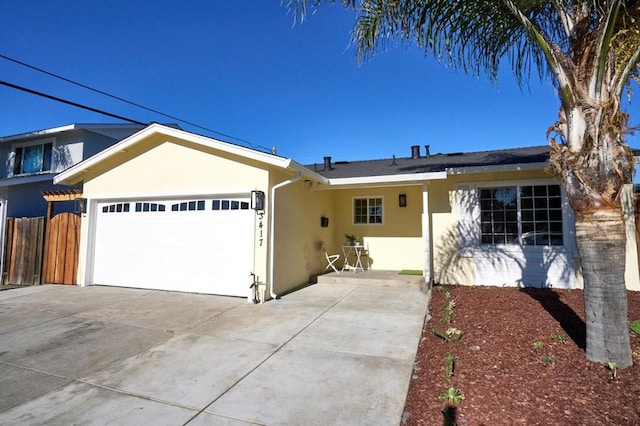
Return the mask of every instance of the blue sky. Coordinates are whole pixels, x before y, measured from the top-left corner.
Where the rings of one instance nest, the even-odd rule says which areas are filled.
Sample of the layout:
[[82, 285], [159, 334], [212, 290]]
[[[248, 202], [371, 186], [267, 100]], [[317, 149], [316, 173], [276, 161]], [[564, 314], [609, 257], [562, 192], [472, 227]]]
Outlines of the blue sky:
[[[546, 144], [545, 131], [556, 120], [558, 103], [552, 84], [532, 79], [527, 90], [521, 91], [508, 71], [502, 75], [497, 88], [487, 81], [453, 71], [414, 48], [396, 47], [360, 65], [348, 43], [355, 15], [339, 6], [324, 5], [303, 24], [293, 25], [293, 20], [279, 0], [244, 0], [178, 1], [68, 0], [63, 2], [0, 0], [0, 53], [96, 88], [266, 148], [277, 147], [277, 153], [304, 163], [320, 162], [326, 154], [336, 160], [371, 159], [410, 155], [410, 145], [431, 145], [431, 153], [495, 149]], [[113, 119], [0, 86], [0, 137], [77, 122], [113, 122]], [[0, 79], [144, 122], [174, 121], [87, 91], [0, 59]], [[623, 107], [631, 114], [632, 124], [640, 124], [639, 100]], [[182, 123], [184, 129], [237, 142]], [[640, 135], [628, 137], [632, 146], [640, 148]]]

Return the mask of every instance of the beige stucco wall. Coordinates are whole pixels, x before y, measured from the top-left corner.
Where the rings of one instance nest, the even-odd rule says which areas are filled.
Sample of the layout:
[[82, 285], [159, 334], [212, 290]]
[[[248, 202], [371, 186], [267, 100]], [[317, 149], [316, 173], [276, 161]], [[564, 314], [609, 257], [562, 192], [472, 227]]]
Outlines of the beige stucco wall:
[[[315, 275], [324, 272], [326, 261], [320, 245], [322, 240], [329, 247], [335, 247], [334, 237], [336, 225], [334, 209], [334, 192], [315, 189], [314, 184], [304, 178], [276, 190], [274, 258], [274, 288], [278, 295], [288, 292], [313, 280]], [[276, 172], [271, 175], [271, 182], [272, 186], [291, 179], [292, 175], [280, 172]], [[327, 217], [329, 221], [329, 227], [321, 227], [321, 217]]]
[[[335, 220], [336, 224], [334, 238], [335, 243], [331, 248], [336, 253], [342, 253], [341, 247], [345, 240], [345, 234], [353, 234], [361, 238], [368, 247], [371, 260], [371, 268], [377, 270], [396, 270], [409, 269], [422, 270], [424, 265], [424, 245], [422, 233], [422, 184], [415, 185], [368, 188], [336, 189], [335, 194], [336, 209]], [[353, 201], [354, 197], [383, 197], [383, 224], [353, 224]], [[407, 207], [399, 207], [398, 194], [406, 194], [407, 202]]]
[[220, 191], [231, 191], [246, 192], [252, 189], [266, 189], [268, 182], [268, 171], [261, 165], [211, 149], [197, 145], [155, 137], [135, 146], [129, 150], [111, 158], [91, 172], [96, 176], [85, 181], [84, 193], [102, 196], [107, 195], [172, 194], [191, 193], [214, 194]]
[[[230, 194], [246, 194], [252, 190], [261, 190], [265, 192], [268, 203], [269, 189], [269, 169], [264, 164], [237, 157], [195, 144], [155, 136], [148, 139], [126, 151], [122, 152], [89, 171], [84, 184], [83, 194], [89, 201], [89, 211], [85, 216], [93, 214], [92, 210], [99, 199], [134, 199], [138, 197], [151, 197]], [[263, 228], [259, 228], [260, 218], [256, 213], [255, 227], [256, 231], [254, 267], [254, 271], [262, 281], [266, 281], [268, 270], [268, 247], [266, 235], [269, 216], [268, 209], [262, 218]], [[89, 250], [93, 230], [89, 228], [89, 220], [82, 220], [80, 248], [81, 252], [78, 275], [78, 283], [90, 283], [91, 272], [90, 265], [91, 254]], [[261, 245], [258, 236], [261, 229], [266, 234]]]

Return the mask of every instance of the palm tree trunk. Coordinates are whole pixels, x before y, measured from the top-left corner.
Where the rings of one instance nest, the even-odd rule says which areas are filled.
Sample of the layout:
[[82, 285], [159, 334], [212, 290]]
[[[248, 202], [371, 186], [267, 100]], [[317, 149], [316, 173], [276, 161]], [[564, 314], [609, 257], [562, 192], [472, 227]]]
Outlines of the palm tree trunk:
[[614, 209], [579, 212], [576, 216], [576, 234], [578, 249], [580, 254], [585, 285], [584, 292], [586, 327], [586, 356], [588, 360], [601, 363], [613, 362], [619, 370], [632, 365], [628, 324], [628, 307], [625, 280], [626, 238], [624, 220], [621, 209]]

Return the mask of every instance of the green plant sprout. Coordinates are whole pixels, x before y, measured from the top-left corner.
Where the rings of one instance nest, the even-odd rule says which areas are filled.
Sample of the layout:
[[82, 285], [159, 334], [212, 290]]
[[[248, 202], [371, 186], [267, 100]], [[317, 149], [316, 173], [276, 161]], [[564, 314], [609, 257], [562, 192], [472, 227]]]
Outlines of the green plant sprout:
[[458, 329], [454, 327], [450, 327], [443, 331], [432, 327], [432, 332], [437, 336], [449, 343], [456, 343], [460, 341], [463, 333], [462, 330]]
[[446, 368], [446, 372], [445, 379], [448, 383], [454, 375], [455, 363], [455, 356], [452, 352], [445, 357]]
[[634, 320], [629, 324], [629, 328], [636, 334], [640, 335], [640, 320]]
[[539, 349], [541, 349], [544, 345], [545, 344], [541, 341], [537, 341], [533, 343], [534, 348]]
[[554, 340], [559, 342], [563, 344], [567, 344], [567, 341], [565, 337], [561, 334], [557, 333], [558, 334], [552, 334], [551, 337]]
[[557, 360], [556, 359], [554, 356], [550, 355], [545, 355], [543, 358], [544, 361], [548, 363], [553, 363]]
[[441, 323], [448, 324], [452, 322], [454, 313], [455, 303], [452, 299], [448, 288], [444, 287], [443, 288], [444, 295], [443, 318], [441, 319]]
[[608, 367], [611, 372], [611, 380], [615, 380], [617, 377], [617, 370], [616, 363], [614, 362], [609, 362], [608, 365]]
[[453, 387], [449, 387], [448, 389], [439, 396], [439, 399], [446, 400], [446, 401], [455, 405], [459, 405], [465, 398], [464, 394], [460, 390]]

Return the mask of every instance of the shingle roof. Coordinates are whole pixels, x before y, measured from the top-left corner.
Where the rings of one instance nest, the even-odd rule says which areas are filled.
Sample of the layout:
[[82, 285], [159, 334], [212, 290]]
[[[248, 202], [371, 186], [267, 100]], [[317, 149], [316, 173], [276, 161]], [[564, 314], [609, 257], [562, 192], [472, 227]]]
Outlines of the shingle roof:
[[422, 156], [415, 159], [410, 157], [373, 160], [343, 162], [339, 161], [332, 163], [331, 170], [324, 170], [324, 163], [307, 165], [306, 167], [329, 179], [375, 176], [400, 175], [422, 173], [441, 172], [451, 168], [538, 163], [545, 163], [549, 157], [549, 145], [531, 147], [463, 153], [454, 153], [436, 154], [429, 157]]

